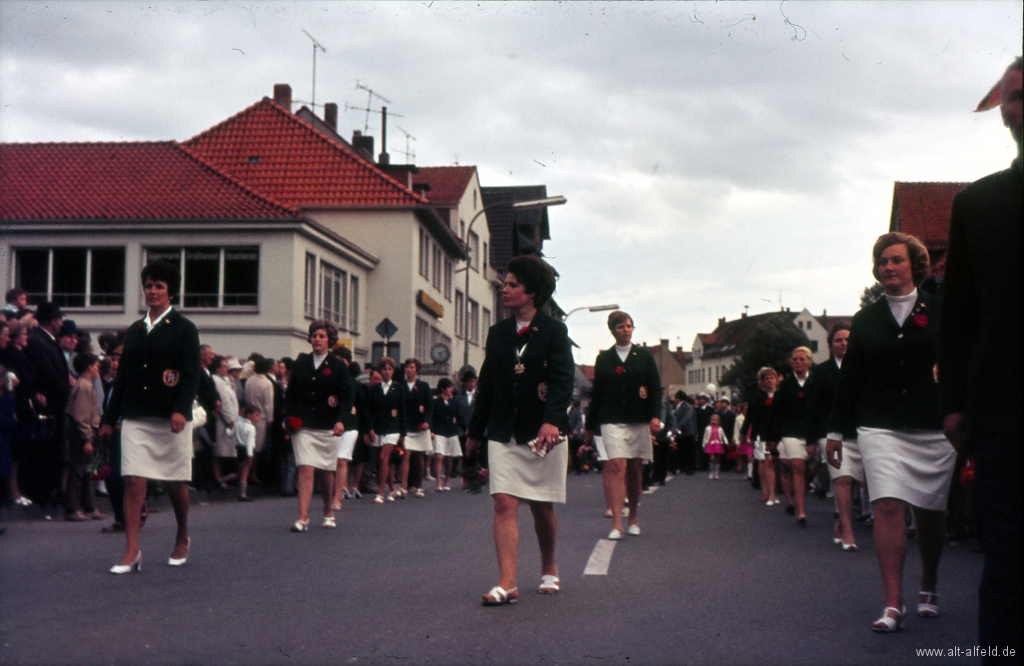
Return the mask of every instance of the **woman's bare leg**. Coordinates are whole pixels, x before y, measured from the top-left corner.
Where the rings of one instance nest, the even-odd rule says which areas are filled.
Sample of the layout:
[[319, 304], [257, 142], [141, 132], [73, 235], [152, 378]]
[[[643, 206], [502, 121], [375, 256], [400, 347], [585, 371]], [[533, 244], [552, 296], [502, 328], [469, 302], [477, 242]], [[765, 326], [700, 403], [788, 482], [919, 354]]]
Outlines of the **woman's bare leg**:
[[119, 564], [123, 566], [131, 565], [140, 550], [138, 540], [141, 527], [141, 510], [145, 501], [147, 482], [145, 478], [130, 476], [125, 476], [124, 500], [126, 547]]
[[494, 518], [494, 537], [500, 575], [499, 586], [506, 590], [516, 588], [518, 545], [519, 540], [518, 525], [518, 516], [519, 498], [504, 494], [495, 494], [493, 498], [495, 511]]
[[839, 532], [836, 536], [842, 539], [843, 545], [855, 545], [855, 540], [852, 528], [852, 477], [844, 476], [834, 479], [834, 493], [836, 508], [839, 515], [838, 520]]
[[188, 520], [189, 506], [188, 488], [184, 482], [164, 482], [164, 488], [172, 505], [176, 520], [177, 528], [174, 548], [170, 557], [180, 559], [187, 556], [189, 547]]
[[884, 589], [885, 603], [887, 607], [902, 608], [902, 577], [907, 548], [906, 529], [904, 515], [905, 507], [902, 501], [892, 498], [882, 498], [873, 503], [875, 516], [873, 536]]
[[313, 490], [314, 474], [314, 468], [308, 465], [299, 465], [297, 472], [297, 482], [299, 510], [299, 521], [308, 522], [309, 516], [309, 509]]
[[642, 490], [643, 468], [643, 459], [639, 458], [626, 459], [625, 479], [626, 483], [626, 494], [629, 504], [629, 514], [628, 521], [630, 525], [634, 525], [638, 524], [638, 511], [640, 495]]
[[348, 461], [343, 458], [338, 458], [336, 466], [333, 509], [341, 509], [341, 503], [343, 499], [345, 490], [347, 490], [348, 478]]
[[542, 575], [550, 575], [557, 576], [558, 573], [555, 556], [557, 536], [557, 517], [551, 502], [528, 502], [534, 519], [535, 532], [537, 536], [541, 555]]

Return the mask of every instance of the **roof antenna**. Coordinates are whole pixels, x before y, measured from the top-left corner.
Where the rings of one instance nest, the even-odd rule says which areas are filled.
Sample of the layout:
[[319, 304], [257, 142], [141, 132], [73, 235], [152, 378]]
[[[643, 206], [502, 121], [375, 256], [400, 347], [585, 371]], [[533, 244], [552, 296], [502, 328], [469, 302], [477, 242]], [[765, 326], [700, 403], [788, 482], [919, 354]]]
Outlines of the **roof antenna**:
[[321, 45], [309, 32], [302, 28], [302, 32], [312, 41], [313, 54], [312, 65], [312, 95], [311, 106], [314, 113], [316, 108], [315, 97], [316, 75], [316, 62], [317, 48], [326, 54], [326, 48]]
[[[345, 107], [345, 111], [354, 110], [365, 111], [366, 114], [364, 122], [364, 134], [369, 133], [369, 119], [370, 115], [373, 111], [372, 107], [372, 103], [374, 96], [385, 104], [392, 104], [389, 100], [385, 98], [368, 87], [362, 84], [357, 79], [356, 88], [367, 92], [368, 96], [367, 107], [357, 107], [349, 105], [346, 100]], [[395, 116], [395, 114], [390, 115]]]
[[405, 136], [406, 147], [404, 151], [398, 151], [405, 156], [405, 164], [415, 164], [415, 150], [410, 148], [410, 140], [416, 141], [416, 137], [412, 136], [408, 131], [401, 127], [396, 125], [396, 128], [403, 132]]

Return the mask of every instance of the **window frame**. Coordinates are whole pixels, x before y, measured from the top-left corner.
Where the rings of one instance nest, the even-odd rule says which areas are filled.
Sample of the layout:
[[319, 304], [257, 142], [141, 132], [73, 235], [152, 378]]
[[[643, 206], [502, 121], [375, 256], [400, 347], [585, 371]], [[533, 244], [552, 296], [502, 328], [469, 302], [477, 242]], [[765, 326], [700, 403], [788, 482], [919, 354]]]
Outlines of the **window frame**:
[[[123, 245], [99, 245], [76, 246], [11, 246], [11, 285], [23, 288], [20, 283], [21, 252], [26, 251], [47, 252], [45, 301], [53, 301], [54, 277], [54, 250], [84, 250], [86, 253], [84, 297], [84, 306], [71, 306], [61, 305], [62, 310], [74, 312], [84, 311], [114, 313], [127, 311], [127, 266], [128, 254], [127, 247]], [[122, 259], [122, 303], [118, 305], [95, 305], [91, 303], [94, 293], [92, 289], [93, 275], [93, 251], [109, 251], [112, 250], [121, 250], [123, 254]]]
[[[255, 313], [260, 310], [260, 272], [263, 257], [262, 245], [221, 245], [167, 246], [155, 245], [142, 247], [143, 266], [148, 263], [150, 252], [161, 251], [167, 252], [176, 249], [179, 254], [179, 262], [178, 266], [181, 277], [178, 294], [170, 302], [183, 311], [198, 312], [232, 312]], [[214, 250], [218, 251], [217, 306], [193, 306], [185, 305], [185, 298], [189, 295], [185, 288], [187, 276], [185, 267], [186, 261], [186, 252], [190, 249], [199, 249]], [[224, 305], [225, 256], [228, 251], [256, 251], [256, 271], [257, 285], [255, 295], [256, 305]], [[140, 292], [140, 312], [145, 310], [144, 295]]]

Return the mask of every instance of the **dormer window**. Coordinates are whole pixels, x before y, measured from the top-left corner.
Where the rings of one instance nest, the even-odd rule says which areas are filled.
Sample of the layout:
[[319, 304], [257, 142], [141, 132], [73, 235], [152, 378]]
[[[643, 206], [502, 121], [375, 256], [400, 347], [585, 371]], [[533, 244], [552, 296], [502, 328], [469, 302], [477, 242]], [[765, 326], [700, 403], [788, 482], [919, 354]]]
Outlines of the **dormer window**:
[[253, 155], [248, 157], [248, 164], [253, 165], [255, 165], [260, 163], [260, 156], [258, 155]]

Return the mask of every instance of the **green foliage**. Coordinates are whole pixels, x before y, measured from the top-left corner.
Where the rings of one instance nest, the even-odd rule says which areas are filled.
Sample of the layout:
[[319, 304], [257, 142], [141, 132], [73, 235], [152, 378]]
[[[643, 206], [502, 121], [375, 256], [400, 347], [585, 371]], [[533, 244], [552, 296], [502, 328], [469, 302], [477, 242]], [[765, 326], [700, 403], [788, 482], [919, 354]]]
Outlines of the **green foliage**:
[[787, 362], [794, 348], [801, 346], [809, 346], [809, 340], [806, 334], [794, 325], [790, 316], [780, 313], [776, 316], [767, 317], [749, 336], [738, 360], [725, 374], [721, 381], [722, 385], [737, 386], [745, 400], [749, 401], [758, 389], [756, 377], [758, 371], [765, 366], [775, 366]]
[[883, 297], [884, 293], [884, 288], [882, 284], [876, 281], [873, 285], [864, 288], [860, 298], [860, 306], [862, 309]]

